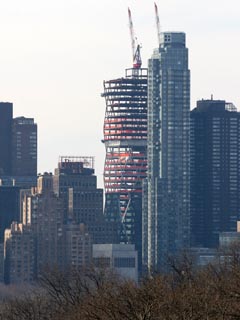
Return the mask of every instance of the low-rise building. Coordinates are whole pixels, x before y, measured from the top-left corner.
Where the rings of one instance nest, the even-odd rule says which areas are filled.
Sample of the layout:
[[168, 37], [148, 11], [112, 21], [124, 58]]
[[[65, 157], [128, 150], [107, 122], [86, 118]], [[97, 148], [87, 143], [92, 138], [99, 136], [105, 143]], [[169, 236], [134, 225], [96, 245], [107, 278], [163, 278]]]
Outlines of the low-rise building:
[[135, 249], [135, 245], [131, 244], [93, 244], [93, 263], [96, 267], [100, 267], [109, 268], [114, 270], [121, 276], [127, 279], [133, 280], [137, 282], [138, 280], [138, 255]]

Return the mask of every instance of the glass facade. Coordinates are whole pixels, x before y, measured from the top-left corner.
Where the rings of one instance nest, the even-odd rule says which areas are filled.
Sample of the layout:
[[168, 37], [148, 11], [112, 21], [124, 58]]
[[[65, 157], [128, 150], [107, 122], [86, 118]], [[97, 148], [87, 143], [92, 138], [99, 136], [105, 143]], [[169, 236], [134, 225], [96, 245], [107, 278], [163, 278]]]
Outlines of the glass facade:
[[181, 249], [189, 247], [189, 129], [190, 99], [190, 72], [188, 68], [188, 50], [185, 46], [185, 33], [163, 32], [161, 36], [161, 43], [159, 49], [155, 50], [153, 56], [149, 61], [148, 94], [148, 174], [144, 189], [143, 214], [143, 262], [149, 269], [158, 270], [165, 267], [167, 256], [177, 254]]

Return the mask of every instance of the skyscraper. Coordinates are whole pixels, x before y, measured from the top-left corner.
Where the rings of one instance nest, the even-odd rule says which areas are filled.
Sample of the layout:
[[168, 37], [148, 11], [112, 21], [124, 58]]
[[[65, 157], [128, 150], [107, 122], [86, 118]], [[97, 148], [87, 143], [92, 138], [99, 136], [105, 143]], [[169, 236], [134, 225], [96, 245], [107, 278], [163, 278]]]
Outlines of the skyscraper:
[[185, 45], [185, 34], [177, 32], [165, 32], [160, 35], [160, 45], [149, 61], [148, 79], [148, 174], [144, 186], [143, 225], [143, 263], [150, 269], [154, 270], [165, 267], [167, 256], [177, 254], [184, 248], [189, 246], [189, 128], [190, 102], [190, 72], [188, 68], [188, 50]]
[[78, 223], [91, 224], [97, 217], [102, 215], [103, 209], [103, 190], [98, 188], [97, 187], [97, 178], [94, 172], [94, 157], [71, 157], [67, 156], [65, 157], [60, 157], [57, 170], [55, 168], [55, 174], [53, 178], [54, 184], [54, 192], [63, 200], [65, 208], [65, 223], [69, 218], [74, 220]]
[[190, 139], [191, 161], [190, 169], [191, 175], [191, 240], [192, 246], [211, 247], [218, 247], [219, 232], [224, 232], [236, 231], [237, 226], [237, 222], [240, 218], [240, 201], [239, 197], [240, 191], [240, 169], [239, 165], [240, 145], [240, 114], [237, 110], [231, 103], [227, 103], [223, 100], [202, 100], [197, 102], [197, 107], [191, 111], [191, 141]]
[[13, 118], [13, 107], [12, 103], [8, 103], [1, 102], [0, 106], [0, 175], [1, 185], [8, 186], [13, 186], [11, 185], [27, 188], [31, 188], [32, 186], [36, 186], [37, 180], [37, 124], [35, 123], [33, 118], [29, 118], [21, 117]]
[[12, 103], [5, 102], [1, 102], [0, 105], [0, 175], [10, 175], [11, 173], [11, 131], [12, 125], [13, 107]]
[[104, 82], [104, 92], [102, 95], [106, 101], [106, 108], [104, 124], [104, 142], [106, 150], [104, 173], [105, 199], [105, 214], [108, 220], [119, 223], [120, 229], [120, 239], [122, 243], [135, 244], [138, 251], [141, 255], [142, 238], [142, 180], [146, 177], [147, 163], [147, 155], [146, 151], [147, 143], [147, 69], [141, 68], [132, 68], [126, 70], [126, 76], [120, 78], [107, 81]]
[[10, 228], [10, 226], [13, 221], [20, 222], [19, 203], [20, 203], [19, 196], [20, 188], [29, 188], [36, 185], [37, 177], [37, 126], [34, 122], [34, 119], [21, 117], [13, 119], [13, 103], [1, 102], [0, 105], [0, 241], [3, 241], [4, 233], [5, 228]]
[[33, 118], [18, 117], [13, 119], [12, 124], [12, 167], [12, 171], [11, 175], [16, 176], [37, 176], [37, 124], [35, 123]]

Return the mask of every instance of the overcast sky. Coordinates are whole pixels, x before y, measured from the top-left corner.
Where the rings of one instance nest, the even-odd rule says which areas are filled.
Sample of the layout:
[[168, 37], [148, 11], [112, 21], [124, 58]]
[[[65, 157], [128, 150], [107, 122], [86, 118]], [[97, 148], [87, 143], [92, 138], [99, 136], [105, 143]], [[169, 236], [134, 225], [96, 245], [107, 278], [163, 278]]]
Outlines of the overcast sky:
[[[0, 100], [14, 102], [14, 116], [34, 117], [38, 124], [39, 158], [38, 172], [51, 171], [56, 167], [59, 155], [87, 155], [95, 157], [99, 186], [103, 185], [102, 178], [105, 150], [101, 141], [105, 107], [105, 101], [100, 95], [103, 90], [102, 84], [103, 80], [124, 76], [124, 69], [132, 66], [130, 38], [128, 24], [127, 6], [131, 8], [135, 31], [139, 41], [142, 45], [142, 54], [143, 66], [147, 66], [147, 59], [151, 56], [153, 48], [157, 46], [157, 38], [154, 13], [154, 2], [149, 0], [31, 0], [1, 0], [0, 5]], [[223, 99], [233, 102], [240, 110], [240, 0], [203, 0], [199, 1], [189, 0], [157, 0], [162, 31], [186, 31], [191, 73], [191, 103], [193, 109], [197, 99], [208, 98], [213, 94], [215, 99]]]

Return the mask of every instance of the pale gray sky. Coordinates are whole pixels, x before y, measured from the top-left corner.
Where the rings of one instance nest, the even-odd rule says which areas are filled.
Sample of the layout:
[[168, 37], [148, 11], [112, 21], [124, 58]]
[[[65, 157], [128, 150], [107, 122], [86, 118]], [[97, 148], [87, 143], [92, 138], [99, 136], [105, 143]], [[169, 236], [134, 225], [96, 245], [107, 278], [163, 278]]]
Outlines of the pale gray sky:
[[[14, 102], [14, 116], [23, 115], [36, 118], [39, 130], [39, 172], [52, 171], [57, 166], [58, 155], [92, 155], [96, 157], [96, 172], [101, 187], [105, 149], [101, 143], [105, 104], [104, 99], [100, 97], [103, 80], [123, 76], [125, 67], [131, 67], [131, 49], [128, 25], [127, 6], [131, 7], [136, 34], [142, 46], [143, 65], [147, 67], [147, 61], [157, 43], [153, 1], [147, 0], [41, 0], [1, 0], [0, 8], [0, 100]], [[225, 99], [234, 103], [240, 110], [240, 0], [203, 0], [199, 1], [189, 0], [157, 0], [162, 31], [184, 31], [187, 35], [187, 45], [189, 49], [192, 95], [191, 93], [192, 108], [197, 99], [209, 98], [212, 93], [216, 99]]]

